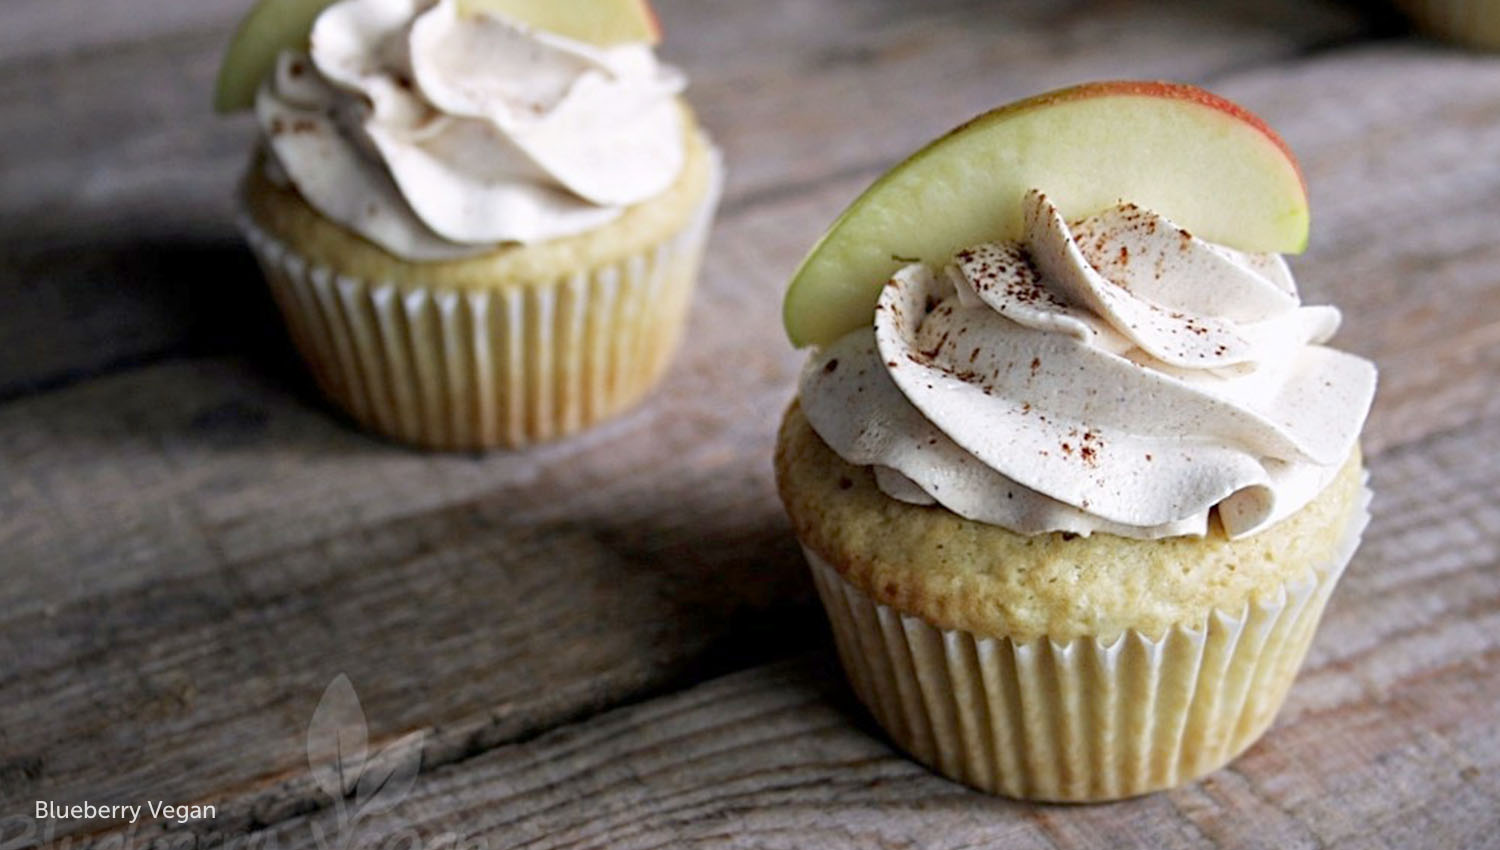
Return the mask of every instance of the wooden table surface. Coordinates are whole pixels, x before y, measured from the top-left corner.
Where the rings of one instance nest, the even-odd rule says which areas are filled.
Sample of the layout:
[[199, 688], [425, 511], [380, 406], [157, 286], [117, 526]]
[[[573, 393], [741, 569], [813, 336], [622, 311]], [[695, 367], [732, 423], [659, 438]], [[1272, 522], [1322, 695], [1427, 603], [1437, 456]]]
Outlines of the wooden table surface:
[[[725, 151], [732, 172], [683, 350], [645, 406], [583, 437], [521, 453], [463, 456], [418, 454], [362, 435], [324, 407], [297, 366], [231, 218], [230, 192], [254, 135], [248, 117], [218, 118], [206, 109], [218, 54], [245, 1], [0, 0], [0, 599], [0, 846], [387, 848], [632, 847], [1500, 847], [1500, 134], [1500, 60], [1408, 37], [1395, 16], [1371, 4], [1253, 0], [1197, 4], [846, 0], [660, 0], [665, 56], [690, 72], [692, 100]], [[894, 752], [849, 696], [770, 480], [772, 434], [801, 362], [779, 332], [778, 301], [787, 275], [822, 227], [881, 170], [931, 136], [992, 105], [1071, 82], [1123, 75], [1200, 82], [1257, 110], [1285, 135], [1305, 166], [1315, 208], [1312, 248], [1292, 262], [1309, 300], [1339, 303], [1347, 319], [1338, 344], [1379, 361], [1382, 387], [1367, 432], [1375, 518], [1274, 729], [1231, 767], [1181, 790], [1099, 807], [1039, 806], [986, 797], [938, 778]], [[37, 819], [35, 804], [213, 804], [216, 816], [192, 822]], [[364, 785], [354, 790], [358, 751], [346, 737], [347, 788], [328, 778], [330, 722], [368, 730]]]

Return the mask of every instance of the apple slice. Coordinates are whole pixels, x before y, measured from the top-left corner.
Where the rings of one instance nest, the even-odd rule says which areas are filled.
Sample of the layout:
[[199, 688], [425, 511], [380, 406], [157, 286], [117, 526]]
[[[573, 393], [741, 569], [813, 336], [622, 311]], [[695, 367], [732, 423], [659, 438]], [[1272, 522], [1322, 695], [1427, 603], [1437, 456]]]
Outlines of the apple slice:
[[895, 269], [909, 262], [945, 263], [955, 251], [980, 242], [1020, 237], [1023, 195], [1032, 188], [1044, 190], [1070, 220], [1099, 211], [1124, 200], [1152, 209], [1202, 237], [1243, 251], [1297, 253], [1305, 248], [1310, 223], [1306, 187], [1293, 155], [1277, 134], [1247, 110], [1198, 87], [1160, 82], [1116, 81], [1086, 84], [1037, 96], [983, 114], [929, 144], [878, 179], [845, 210], [813, 248], [792, 279], [784, 304], [784, 325], [794, 346], [822, 345], [871, 322], [879, 290]]
[[576, 40], [602, 46], [636, 42], [659, 44], [661, 33], [657, 19], [647, 0], [459, 0], [459, 8], [468, 13], [488, 12], [524, 22], [531, 26]]
[[218, 112], [230, 112], [252, 107], [261, 81], [271, 73], [281, 50], [288, 48], [306, 48], [313, 23], [322, 10], [335, 0], [260, 0], [243, 19], [226, 53], [218, 74], [214, 106]]
[[[243, 19], [221, 65], [216, 86], [215, 109], [224, 113], [252, 107], [259, 84], [274, 69], [276, 58], [284, 48], [307, 48], [309, 33], [318, 14], [335, 0], [260, 0]], [[655, 15], [647, 0], [459, 0], [459, 9], [470, 14], [487, 13], [505, 16], [538, 29], [601, 46], [633, 42], [660, 43], [660, 29]]]

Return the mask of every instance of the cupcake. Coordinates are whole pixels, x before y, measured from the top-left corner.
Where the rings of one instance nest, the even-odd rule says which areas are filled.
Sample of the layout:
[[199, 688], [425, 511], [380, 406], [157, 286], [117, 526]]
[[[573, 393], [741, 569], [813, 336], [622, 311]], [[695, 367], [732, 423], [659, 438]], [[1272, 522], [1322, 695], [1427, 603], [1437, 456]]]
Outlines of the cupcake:
[[654, 21], [641, 3], [601, 3], [600, 8], [636, 12], [570, 20], [564, 8], [506, 0], [340, 0], [320, 11], [300, 36], [286, 19], [251, 13], [221, 75], [221, 106], [233, 108], [251, 99], [262, 136], [241, 186], [240, 224], [264, 271], [296, 346], [323, 392], [363, 426], [389, 438], [437, 450], [516, 447], [573, 433], [632, 406], [657, 382], [679, 338], [721, 183], [721, 160], [681, 97], [685, 78], [653, 57]]
[[786, 320], [793, 342], [814, 347], [779, 435], [775, 461], [779, 493], [809, 562], [853, 690], [898, 746], [947, 777], [1012, 798], [1076, 802], [1115, 799], [1173, 787], [1218, 768], [1252, 744], [1270, 725], [1300, 665], [1321, 613], [1363, 530], [1368, 496], [1357, 441], [1376, 387], [1373, 364], [1324, 345], [1341, 321], [1335, 307], [1303, 305], [1282, 253], [1302, 250], [1309, 230], [1305, 188], [1285, 143], [1249, 112], [1199, 89], [1170, 83], [1097, 83], [1042, 96], [983, 115], [910, 157], [861, 196], [813, 250], [788, 292]]
[[1420, 30], [1442, 39], [1466, 46], [1488, 50], [1500, 50], [1500, 0], [1399, 0], [1398, 5], [1412, 20]]

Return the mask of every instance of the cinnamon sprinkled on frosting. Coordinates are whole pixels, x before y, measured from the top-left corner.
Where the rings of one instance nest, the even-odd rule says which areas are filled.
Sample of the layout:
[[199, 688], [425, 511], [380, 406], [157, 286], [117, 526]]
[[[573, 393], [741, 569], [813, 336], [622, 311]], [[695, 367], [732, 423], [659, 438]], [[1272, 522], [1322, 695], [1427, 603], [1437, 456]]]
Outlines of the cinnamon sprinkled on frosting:
[[1374, 394], [1375, 372], [1369, 361], [1320, 345], [1335, 332], [1340, 318], [1334, 307], [1302, 307], [1289, 272], [1279, 256], [1242, 254], [1201, 240], [1151, 211], [1126, 203], [1076, 222], [1066, 223], [1044, 194], [1028, 194], [1024, 240], [981, 244], [960, 251], [944, 269], [908, 264], [882, 290], [873, 327], [855, 331], [814, 355], [802, 379], [801, 404], [813, 428], [847, 462], [875, 466], [883, 489], [906, 502], [939, 503], [960, 515], [1025, 533], [1099, 531], [1144, 538], [1206, 533], [1213, 510], [1231, 537], [1250, 535], [1295, 511], [1319, 493], [1350, 455]]

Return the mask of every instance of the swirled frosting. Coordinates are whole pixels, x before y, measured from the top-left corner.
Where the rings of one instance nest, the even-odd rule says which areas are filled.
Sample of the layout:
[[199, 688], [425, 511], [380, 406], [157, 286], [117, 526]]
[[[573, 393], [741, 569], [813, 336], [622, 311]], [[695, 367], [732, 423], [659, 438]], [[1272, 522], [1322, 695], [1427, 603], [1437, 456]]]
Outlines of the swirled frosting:
[[680, 72], [657, 62], [649, 44], [630, 44], [601, 48], [537, 30], [497, 15], [460, 13], [454, 0], [341, 0], [323, 11], [312, 28], [310, 55], [287, 50], [257, 96], [256, 113], [268, 143], [272, 178], [290, 182], [315, 209], [399, 256], [419, 261], [467, 256], [507, 242], [533, 242], [591, 230], [617, 217], [625, 206], [647, 200], [669, 187], [682, 169], [685, 153], [682, 118], [674, 98], [686, 85]]
[[1151, 211], [1125, 203], [1069, 225], [1043, 193], [1027, 194], [1024, 239], [977, 245], [960, 252], [941, 271], [916, 262], [899, 270], [880, 293], [874, 323], [813, 354], [801, 380], [801, 404], [812, 427], [848, 463], [873, 466], [881, 488], [895, 499], [922, 504], [938, 503], [961, 516], [1024, 533], [1097, 531], [1138, 538], [1206, 534], [1212, 511], [1232, 539], [1249, 535], [1300, 509], [1328, 484], [1351, 453], [1373, 398], [1376, 376], [1373, 363], [1324, 346], [1341, 319], [1333, 306], [1302, 306], [1290, 273], [1280, 256], [1245, 254], [1203, 241]]

